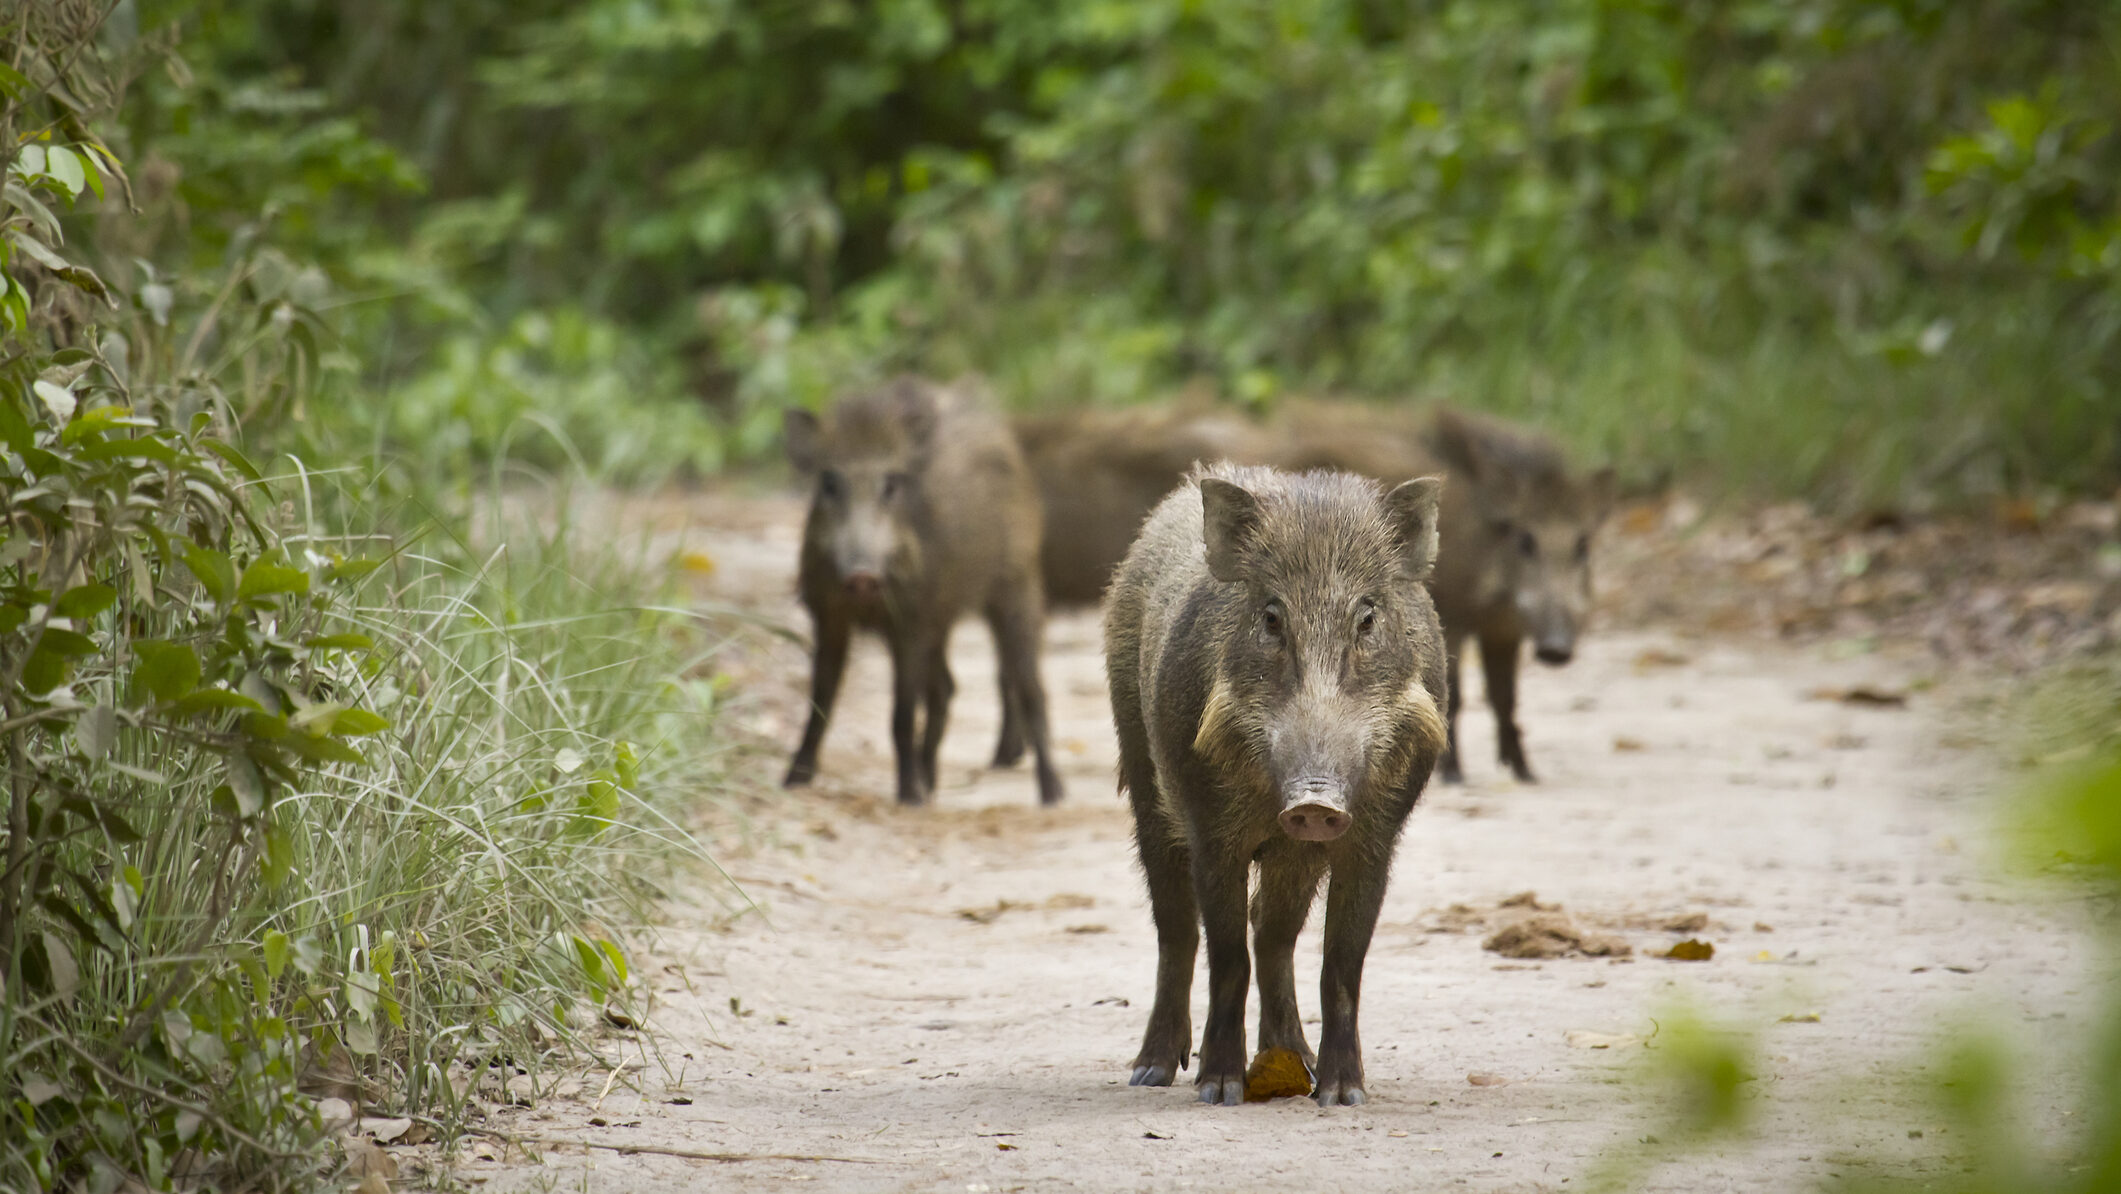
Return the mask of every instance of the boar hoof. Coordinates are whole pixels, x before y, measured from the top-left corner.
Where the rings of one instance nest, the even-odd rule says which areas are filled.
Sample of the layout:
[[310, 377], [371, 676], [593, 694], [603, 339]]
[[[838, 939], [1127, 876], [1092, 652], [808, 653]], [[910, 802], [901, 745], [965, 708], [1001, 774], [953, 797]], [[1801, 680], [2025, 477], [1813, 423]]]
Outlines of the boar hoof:
[[1206, 1079], [1199, 1084], [1199, 1102], [1212, 1105], [1237, 1106], [1244, 1102], [1245, 1084], [1242, 1074], [1220, 1080]]
[[1352, 1085], [1333, 1087], [1321, 1086], [1315, 1096], [1317, 1103], [1323, 1108], [1339, 1105], [1358, 1106], [1366, 1103], [1366, 1095], [1361, 1087]]
[[1005, 769], [1012, 768], [1020, 762], [1026, 752], [1025, 744], [1020, 740], [1013, 741], [1005, 739], [998, 745], [990, 766], [995, 769]]
[[1143, 1064], [1135, 1067], [1129, 1081], [1129, 1086], [1168, 1086], [1172, 1084], [1175, 1075], [1172, 1067], [1154, 1064]]
[[816, 771], [815, 764], [798, 761], [791, 765], [783, 781], [783, 788], [796, 788], [808, 786], [814, 778]]

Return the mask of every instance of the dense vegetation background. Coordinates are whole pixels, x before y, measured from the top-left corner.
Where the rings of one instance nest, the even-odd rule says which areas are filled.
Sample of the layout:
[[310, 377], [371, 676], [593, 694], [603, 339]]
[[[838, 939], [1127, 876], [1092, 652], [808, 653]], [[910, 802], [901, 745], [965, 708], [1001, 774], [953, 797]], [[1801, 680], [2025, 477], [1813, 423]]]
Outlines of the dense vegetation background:
[[363, 430], [420, 452], [486, 454], [526, 412], [553, 419], [589, 457], [647, 476], [767, 452], [780, 408], [884, 369], [982, 370], [1022, 405], [1133, 401], [1191, 384], [1254, 405], [1302, 392], [1451, 400], [1533, 416], [1650, 479], [1670, 471], [1830, 502], [1899, 504], [2113, 485], [2121, 476], [2121, 137], [2121, 9], [2066, 0], [1103, 0], [1058, 6], [1019, 0], [756, 4], [702, 0], [277, 0], [185, 9], [175, 62], [143, 77], [126, 108], [126, 135], [154, 168], [156, 203], [195, 263], [268, 208], [278, 244], [326, 269], [352, 337], [345, 362]]
[[707, 473], [771, 453], [782, 409], [889, 370], [984, 371], [1022, 407], [1142, 401], [1189, 389], [1258, 408], [1307, 394], [1457, 402], [1530, 416], [1648, 483], [1675, 476], [1726, 496], [1795, 495], [1838, 507], [1957, 505], [2111, 490], [2121, 466], [2121, 6], [2053, 0], [988, 0], [759, 3], [725, 0], [0, 0], [0, 491], [0, 699], [9, 779], [0, 907], [0, 1187], [307, 1183], [322, 1137], [311, 1094], [372, 1092], [452, 1133], [467, 1101], [550, 1055], [628, 989], [626, 934], [717, 764], [707, 641], [658, 601], [666, 578], [577, 537], [527, 485], [576, 466], [618, 483]]

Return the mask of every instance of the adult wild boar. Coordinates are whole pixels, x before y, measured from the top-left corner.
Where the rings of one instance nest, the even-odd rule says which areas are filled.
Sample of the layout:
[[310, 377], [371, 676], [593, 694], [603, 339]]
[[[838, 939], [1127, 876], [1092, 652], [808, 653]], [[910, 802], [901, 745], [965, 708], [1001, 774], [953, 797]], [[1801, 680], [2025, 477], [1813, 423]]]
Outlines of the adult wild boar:
[[799, 592], [815, 627], [811, 711], [784, 783], [795, 787], [812, 781], [854, 630], [881, 633], [890, 650], [893, 667], [892, 735], [897, 765], [897, 799], [904, 804], [921, 804], [934, 790], [938, 752], [955, 686], [945, 657], [949, 633], [962, 614], [977, 610], [990, 624], [998, 650], [1003, 726], [994, 765], [1013, 765], [1028, 742], [1034, 754], [1041, 802], [1053, 805], [1064, 794], [1049, 755], [1047, 707], [1038, 669], [1044, 610], [1037, 569], [1042, 521], [1037, 494], [1016, 442], [998, 414], [968, 389], [902, 378], [842, 400], [826, 420], [798, 408], [784, 416], [788, 459], [814, 485], [799, 562]]
[[1449, 746], [1440, 768], [1446, 783], [1462, 779], [1454, 729], [1460, 704], [1459, 667], [1467, 639], [1477, 642], [1488, 700], [1496, 720], [1499, 759], [1522, 782], [1534, 782], [1515, 715], [1517, 675], [1525, 641], [1531, 641], [1533, 658], [1552, 667], [1570, 662], [1586, 623], [1592, 598], [1590, 563], [1595, 533], [1613, 506], [1615, 486], [1611, 468], [1578, 477], [1554, 442], [1524, 427], [1441, 409], [1431, 423], [1426, 442], [1453, 482], [1441, 516], [1443, 551], [1431, 585], [1443, 624], [1450, 667]]
[[[1439, 479], [1417, 478], [1382, 494], [1374, 482], [1343, 473], [1293, 474], [1221, 463], [1196, 470], [1154, 510], [1115, 576], [1104, 617], [1107, 669], [1121, 756], [1120, 779], [1130, 798], [1159, 941], [1158, 988], [1130, 1084], [1168, 1085], [1189, 1060], [1191, 976], [1202, 929], [1207, 939], [1210, 999], [1196, 1077], [1201, 1101], [1236, 1105], [1243, 1099], [1247, 1055], [1243, 1017], [1252, 960], [1246, 944], [1248, 877], [1256, 863], [1260, 880], [1249, 910], [1258, 967], [1260, 1047], [1293, 1049], [1313, 1066], [1321, 1106], [1366, 1100], [1357, 1018], [1361, 975], [1399, 835], [1445, 742], [1436, 696], [1446, 682], [1441, 631], [1424, 581], [1436, 556]], [[1319, 1037], [1315, 1058], [1305, 1039], [1294, 990], [1293, 949], [1319, 884], [1329, 871]]]

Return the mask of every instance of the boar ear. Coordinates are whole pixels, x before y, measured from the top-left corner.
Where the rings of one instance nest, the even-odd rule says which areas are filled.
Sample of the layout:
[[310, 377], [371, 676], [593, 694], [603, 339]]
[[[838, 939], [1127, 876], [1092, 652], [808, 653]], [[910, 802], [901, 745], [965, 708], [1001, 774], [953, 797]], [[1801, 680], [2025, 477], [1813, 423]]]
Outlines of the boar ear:
[[1242, 579], [1241, 560], [1258, 528], [1260, 513], [1257, 497], [1239, 485], [1217, 478], [1201, 478], [1199, 485], [1204, 514], [1203, 535], [1209, 569], [1215, 580], [1227, 583]]
[[1395, 487], [1384, 499], [1387, 516], [1401, 544], [1404, 571], [1413, 579], [1425, 581], [1433, 569], [1438, 548], [1438, 517], [1440, 498], [1444, 482], [1442, 478], [1431, 476], [1406, 481]]
[[808, 474], [817, 471], [822, 457], [822, 427], [816, 415], [806, 409], [790, 408], [784, 412], [783, 428], [785, 452], [790, 462], [798, 472]]
[[1616, 471], [1611, 467], [1604, 467], [1597, 470], [1588, 477], [1584, 488], [1585, 504], [1592, 526], [1602, 523], [1610, 513], [1617, 501], [1618, 487]]

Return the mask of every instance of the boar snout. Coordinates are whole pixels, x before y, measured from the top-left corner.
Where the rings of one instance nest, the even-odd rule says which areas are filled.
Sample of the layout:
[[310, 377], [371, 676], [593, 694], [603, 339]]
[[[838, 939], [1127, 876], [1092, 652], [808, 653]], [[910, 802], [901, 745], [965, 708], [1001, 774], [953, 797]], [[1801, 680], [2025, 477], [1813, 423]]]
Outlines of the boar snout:
[[849, 595], [858, 601], [867, 602], [875, 600], [880, 594], [882, 589], [882, 576], [877, 572], [872, 570], [848, 571], [844, 577], [844, 587]]
[[1556, 666], [1567, 664], [1573, 657], [1573, 637], [1549, 636], [1538, 640], [1535, 646], [1535, 656], [1540, 663]]
[[1285, 790], [1285, 806], [1279, 817], [1279, 823], [1286, 834], [1295, 840], [1321, 842], [1338, 839], [1351, 827], [1353, 819], [1347, 808], [1346, 790], [1343, 785], [1327, 779], [1307, 779], [1291, 783]]

